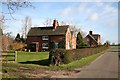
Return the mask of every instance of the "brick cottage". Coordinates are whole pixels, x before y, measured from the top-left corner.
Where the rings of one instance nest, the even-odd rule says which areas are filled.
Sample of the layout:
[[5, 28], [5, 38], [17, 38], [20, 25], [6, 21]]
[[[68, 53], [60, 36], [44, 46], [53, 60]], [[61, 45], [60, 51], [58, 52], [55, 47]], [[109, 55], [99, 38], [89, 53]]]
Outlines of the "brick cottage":
[[65, 49], [76, 49], [76, 38], [73, 31], [70, 30], [70, 26], [69, 25], [59, 26], [58, 20], [54, 20], [53, 22], [53, 26], [47, 27], [32, 27], [29, 31], [27, 37], [27, 43], [28, 49], [30, 49], [32, 51], [36, 51], [36, 52], [44, 50], [50, 50], [50, 43], [53, 42], [55, 43], [56, 48], [60, 48], [59, 47], [58, 45], [60, 41], [61, 42], [65, 41]]
[[91, 32], [90, 30], [89, 33], [84, 39], [84, 43], [88, 45], [90, 47], [95, 47], [101, 45], [101, 38], [99, 34], [93, 34], [92, 30]]

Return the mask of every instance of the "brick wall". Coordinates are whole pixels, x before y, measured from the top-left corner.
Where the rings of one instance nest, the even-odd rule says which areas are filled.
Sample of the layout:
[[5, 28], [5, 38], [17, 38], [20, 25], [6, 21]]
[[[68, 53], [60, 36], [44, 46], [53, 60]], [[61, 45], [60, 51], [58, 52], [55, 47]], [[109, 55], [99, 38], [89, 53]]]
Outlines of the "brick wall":
[[57, 35], [55, 36], [49, 36], [49, 39], [47, 40], [42, 40], [42, 36], [37, 37], [37, 36], [32, 37], [28, 37], [27, 39], [27, 43], [29, 50], [30, 48], [30, 44], [33, 42], [38, 42], [37, 48], [38, 46], [38, 51], [41, 51], [42, 49], [42, 43], [48, 43], [48, 44], [53, 41], [55, 42], [59, 42], [58, 43], [64, 39], [65, 39], [65, 36], [63, 35]]
[[64, 38], [65, 40], [65, 36], [63, 35], [58, 35], [54, 36], [50, 36], [49, 38], [51, 42], [54, 41], [55, 42], [59, 42], [63, 40]]
[[73, 44], [72, 49], [76, 49], [76, 38], [74, 34], [72, 36], [72, 46]]
[[71, 36], [70, 29], [68, 27], [66, 34], [66, 49], [70, 49], [70, 42]]
[[102, 45], [101, 44], [100, 34], [98, 37], [98, 45]]
[[71, 32], [69, 28], [68, 27], [66, 34], [66, 49], [76, 49], [76, 38], [73, 33], [72, 35]]
[[38, 48], [39, 46], [38, 51], [42, 50], [41, 49], [42, 37], [37, 37], [33, 36], [35, 37], [27, 37], [27, 45], [30, 50], [31, 46], [30, 44], [33, 42], [38, 42]]

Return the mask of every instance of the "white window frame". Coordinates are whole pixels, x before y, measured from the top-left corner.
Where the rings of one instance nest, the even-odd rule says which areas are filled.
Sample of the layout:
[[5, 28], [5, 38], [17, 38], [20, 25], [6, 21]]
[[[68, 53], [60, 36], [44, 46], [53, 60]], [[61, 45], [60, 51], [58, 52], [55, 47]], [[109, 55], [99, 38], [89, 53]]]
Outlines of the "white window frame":
[[[42, 49], [48, 49], [49, 48], [48, 43], [42, 43]], [[46, 45], [47, 45], [47, 46], [46, 47]]]
[[50, 38], [47, 36], [42, 36], [42, 40], [48, 40]]

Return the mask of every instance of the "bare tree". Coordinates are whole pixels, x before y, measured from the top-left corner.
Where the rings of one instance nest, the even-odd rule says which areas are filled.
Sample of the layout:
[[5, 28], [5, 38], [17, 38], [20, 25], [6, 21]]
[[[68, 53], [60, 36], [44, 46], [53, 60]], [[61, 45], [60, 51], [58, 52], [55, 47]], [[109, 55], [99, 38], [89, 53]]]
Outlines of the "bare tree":
[[61, 23], [61, 26], [66, 25], [66, 24], [63, 20]]
[[[15, 20], [14, 16], [13, 18], [13, 13], [15, 13], [15, 11], [21, 9], [19, 8], [24, 8], [31, 7], [36, 8], [32, 6], [31, 2], [30, 2], [27, 0], [6, 0], [8, 1], [0, 2], [2, 5], [2, 6], [6, 6], [7, 7], [7, 11], [6, 9], [7, 12], [1, 11], [3, 12], [0, 12], [1, 13], [3, 17], [1, 19], [0, 17], [0, 21], [4, 22], [5, 20], [9, 20], [14, 19]], [[11, 18], [10, 19], [6, 18], [5, 14], [6, 16], [7, 14], [10, 15]]]
[[[0, 11], [0, 27], [4, 33], [6, 33], [5, 30], [7, 28], [9, 27], [6, 25], [5, 26], [5, 21], [8, 20], [16, 20], [16, 18], [14, 18], [14, 13], [21, 8], [26, 8], [30, 7], [35, 8], [32, 4], [33, 3], [29, 2], [29, 0], [6, 0], [4, 1], [0, 1], [0, 4], [3, 4], [1, 5], [7, 7], [5, 9], [7, 10], [4, 10]], [[10, 16], [8, 19], [8, 14]]]
[[27, 35], [27, 34], [29, 30], [30, 29], [32, 24], [31, 20], [32, 19], [28, 16], [27, 15], [23, 21], [22, 33], [26, 39]]
[[71, 31], [74, 31], [75, 36], [77, 36], [77, 35], [79, 31], [84, 38], [86, 34], [86, 32], [85, 32], [81, 29], [77, 27], [81, 27], [79, 26], [73, 25], [72, 21], [69, 22], [72, 22], [67, 24], [66, 22], [62, 21], [61, 24], [61, 26], [68, 25], [69, 25]]
[[85, 36], [85, 32], [84, 32], [79, 28], [75, 27], [77, 26], [70, 25], [70, 29], [72, 32], [73, 30], [75, 34], [77, 37], [78, 32], [80, 32], [83, 37]]
[[[15, 19], [13, 14], [18, 10], [21, 8], [26, 8], [30, 7], [34, 8], [31, 3], [32, 2], [30, 2], [27, 0], [7, 0], [3, 1], [4, 0], [0, 1], [0, 5], [5, 6], [6, 10], [4, 10], [0, 11], [0, 26], [1, 32], [2, 30], [4, 35], [1, 35], [0, 38], [0, 50], [6, 50], [8, 47], [10, 40], [9, 41], [11, 33], [7, 34], [9, 33], [4, 32], [6, 30], [3, 30], [7, 27], [8, 29], [8, 26], [5, 25], [5, 21], [8, 20], [13, 20], [11, 19], [15, 20], [17, 19]], [[8, 19], [8, 14], [10, 16]], [[6, 35], [4, 34], [6, 33]]]
[[0, 29], [4, 30], [3, 29], [3, 27], [4, 21], [3, 23], [4, 16], [2, 15], [0, 15]]
[[45, 27], [52, 25], [52, 19], [51, 18], [47, 18], [43, 23], [43, 25], [47, 26]]

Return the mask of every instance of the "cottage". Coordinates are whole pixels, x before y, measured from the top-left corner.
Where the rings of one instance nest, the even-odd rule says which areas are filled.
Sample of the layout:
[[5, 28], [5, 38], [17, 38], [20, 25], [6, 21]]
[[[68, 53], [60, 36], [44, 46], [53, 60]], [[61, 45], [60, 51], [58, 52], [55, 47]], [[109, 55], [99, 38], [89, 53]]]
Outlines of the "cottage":
[[69, 25], [59, 26], [59, 24], [57, 20], [54, 20], [53, 22], [53, 26], [45, 27], [35, 27], [31, 28], [29, 32], [28, 31], [27, 40], [27, 44], [28, 48], [32, 51], [39, 51], [46, 50], [50, 50], [50, 43], [53, 42], [55, 43], [56, 48], [59, 48], [58, 44], [61, 42], [65, 42], [65, 49], [76, 49], [76, 38], [73, 31], [70, 30]]
[[84, 43], [88, 45], [89, 47], [93, 47], [97, 46], [101, 44], [100, 39], [100, 35], [98, 34], [93, 34], [92, 31], [89, 31], [89, 33], [84, 39]]

